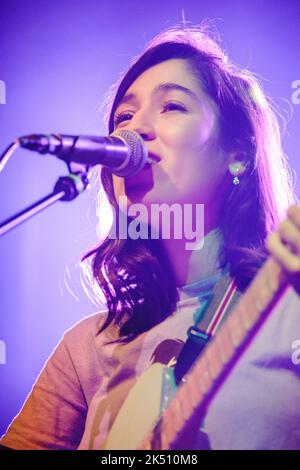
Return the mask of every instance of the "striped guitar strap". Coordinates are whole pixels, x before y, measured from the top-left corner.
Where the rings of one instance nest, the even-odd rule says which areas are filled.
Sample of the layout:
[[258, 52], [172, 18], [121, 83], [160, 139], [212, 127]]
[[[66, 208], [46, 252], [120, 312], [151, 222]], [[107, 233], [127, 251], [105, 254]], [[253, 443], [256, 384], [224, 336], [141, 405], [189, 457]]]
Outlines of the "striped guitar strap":
[[195, 320], [195, 324], [187, 331], [188, 338], [179, 355], [174, 370], [174, 376], [177, 386], [194, 362], [202, 352], [209, 341], [215, 334], [222, 321], [228, 314], [236, 303], [241, 294], [238, 290], [235, 281], [231, 279], [229, 273], [225, 272], [217, 282], [209, 297], [204, 302]]

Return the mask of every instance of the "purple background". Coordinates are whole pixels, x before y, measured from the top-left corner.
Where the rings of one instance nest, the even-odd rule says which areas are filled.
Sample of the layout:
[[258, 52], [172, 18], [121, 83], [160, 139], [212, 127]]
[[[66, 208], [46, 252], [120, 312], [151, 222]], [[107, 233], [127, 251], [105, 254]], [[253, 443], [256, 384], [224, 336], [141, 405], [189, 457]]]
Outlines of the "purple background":
[[[300, 105], [292, 104], [292, 82], [300, 79], [300, 2], [296, 0], [278, 1], [204, 1], [152, 0], [146, 3], [139, 0], [32, 1], [0, 0], [0, 79], [6, 82], [6, 104], [0, 104], [0, 152], [17, 137], [29, 133], [40, 133], [106, 134], [97, 105], [103, 94], [126, 67], [130, 58], [141, 51], [145, 43], [161, 30], [181, 22], [183, 9], [187, 21], [197, 24], [207, 17], [216, 19], [216, 25], [232, 59], [263, 77], [263, 86], [280, 107], [283, 115], [289, 119], [285, 149], [297, 174], [300, 170], [299, 155]], [[96, 241], [93, 199], [87, 192], [71, 203], [60, 202], [0, 239], [1, 262], [0, 267], [0, 339], [6, 343], [6, 364], [0, 364], [1, 395], [0, 414], [0, 435], [20, 408], [43, 364], [66, 329], [97, 308], [88, 300], [81, 286], [78, 262], [81, 253]], [[64, 163], [50, 156], [43, 156], [19, 149], [1, 174], [1, 221], [52, 191], [57, 178], [67, 172]]]

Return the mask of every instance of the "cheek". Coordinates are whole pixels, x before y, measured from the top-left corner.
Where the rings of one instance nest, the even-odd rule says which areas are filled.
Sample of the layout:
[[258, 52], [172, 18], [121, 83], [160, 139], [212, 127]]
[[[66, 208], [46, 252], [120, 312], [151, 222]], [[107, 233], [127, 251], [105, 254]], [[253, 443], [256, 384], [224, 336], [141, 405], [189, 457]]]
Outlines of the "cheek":
[[218, 153], [218, 139], [216, 130], [201, 125], [197, 122], [179, 127], [173, 127], [172, 130], [167, 130], [164, 134], [162, 150], [163, 160], [161, 164], [172, 179], [185, 179], [185, 177], [191, 177], [193, 181], [195, 177], [194, 171], [199, 174], [197, 170], [206, 171], [206, 166], [209, 173], [209, 168], [218, 162], [215, 161]]
[[171, 125], [165, 124], [161, 134], [161, 138], [163, 143], [165, 152], [168, 153], [172, 152], [174, 154], [183, 157], [188, 153], [193, 152], [204, 152], [214, 146], [215, 146], [218, 140], [218, 133], [216, 117], [213, 113], [206, 112], [202, 114], [196, 113], [183, 119], [178, 120], [175, 124], [174, 120]]
[[173, 129], [172, 140], [165, 141], [165, 155], [168, 157], [164, 160], [163, 165], [165, 172], [168, 176], [169, 181], [172, 185], [181, 195], [185, 194], [191, 198], [199, 197], [202, 202], [210, 199], [212, 195], [216, 190], [219, 184], [222, 184], [222, 179], [226, 171], [226, 167], [223, 154], [219, 148], [219, 142], [216, 129], [211, 130], [206, 127], [194, 126], [187, 129], [182, 128], [176, 134]]
[[193, 137], [194, 133], [194, 126], [187, 120], [183, 121], [178, 121], [178, 123], [170, 125], [169, 126], [167, 122], [161, 133], [161, 141], [165, 144], [166, 148], [175, 149], [180, 149], [189, 143]]

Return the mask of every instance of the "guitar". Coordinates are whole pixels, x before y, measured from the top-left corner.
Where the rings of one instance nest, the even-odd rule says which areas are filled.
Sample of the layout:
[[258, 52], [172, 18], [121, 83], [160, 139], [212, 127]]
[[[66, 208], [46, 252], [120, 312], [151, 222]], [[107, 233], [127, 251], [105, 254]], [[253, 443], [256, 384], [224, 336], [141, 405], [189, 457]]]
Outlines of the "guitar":
[[191, 368], [180, 385], [175, 395], [160, 417], [160, 392], [162, 385], [164, 365], [154, 364], [141, 376], [130, 392], [113, 424], [104, 447], [109, 450], [118, 449], [156, 450], [181, 449], [181, 439], [189, 433], [193, 432], [200, 427], [211, 402], [237, 362], [256, 334], [262, 326], [285, 291], [288, 285], [287, 278], [280, 265], [270, 256], [257, 274], [227, 319], [221, 326], [217, 334], [209, 343], [200, 357]]

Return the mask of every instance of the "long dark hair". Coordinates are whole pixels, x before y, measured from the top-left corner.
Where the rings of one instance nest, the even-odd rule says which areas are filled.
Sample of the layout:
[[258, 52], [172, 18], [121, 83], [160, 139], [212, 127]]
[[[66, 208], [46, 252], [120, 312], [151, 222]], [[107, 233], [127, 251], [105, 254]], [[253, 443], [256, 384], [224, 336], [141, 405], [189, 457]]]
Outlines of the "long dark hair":
[[[153, 39], [142, 54], [133, 60], [129, 69], [119, 82], [110, 90], [107, 115], [109, 134], [114, 130], [113, 117], [118, 104], [129, 87], [139, 75], [152, 66], [172, 58], [185, 59], [192, 73], [196, 76], [207, 95], [211, 97], [219, 108], [222, 148], [227, 152], [237, 149], [247, 155], [247, 170], [238, 186], [230, 185], [220, 212], [221, 216], [219, 227], [224, 241], [219, 257], [220, 267], [228, 266], [241, 291], [245, 289], [266, 257], [265, 240], [268, 233], [274, 230], [284, 215], [286, 208], [295, 201], [291, 180], [291, 174], [281, 144], [280, 128], [271, 102], [265, 95], [253, 74], [234, 65], [219, 45], [203, 27], [170, 28]], [[178, 295], [170, 264], [159, 240], [112, 239], [107, 235], [97, 247], [89, 251], [83, 258], [89, 265], [92, 280], [104, 295], [108, 310], [108, 314], [102, 330], [112, 322], [119, 325], [120, 337], [129, 340], [163, 320], [174, 311]], [[114, 196], [111, 173], [105, 169], [101, 170], [101, 185], [110, 204], [118, 216], [118, 206]]]

